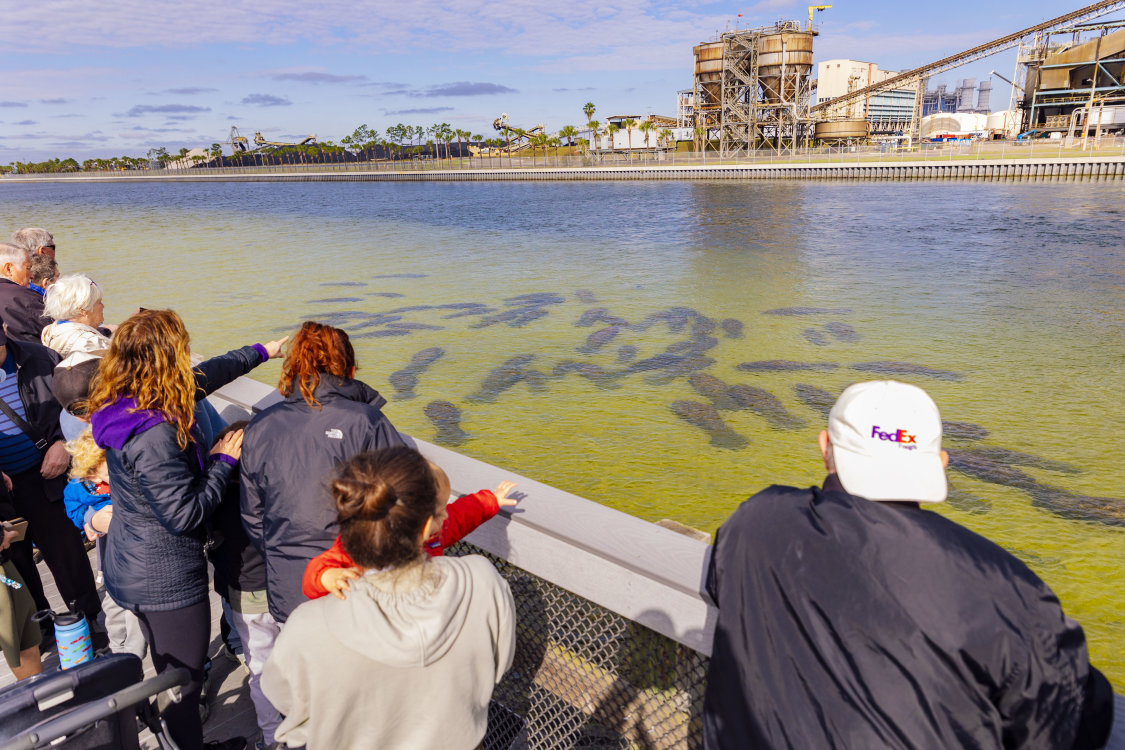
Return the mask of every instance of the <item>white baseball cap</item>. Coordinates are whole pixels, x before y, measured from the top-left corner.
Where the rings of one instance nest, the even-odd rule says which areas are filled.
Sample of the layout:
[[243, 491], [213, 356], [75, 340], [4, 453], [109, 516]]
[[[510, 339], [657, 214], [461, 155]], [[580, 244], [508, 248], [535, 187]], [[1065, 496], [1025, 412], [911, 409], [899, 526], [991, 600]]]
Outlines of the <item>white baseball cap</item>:
[[828, 420], [828, 433], [837, 474], [847, 493], [875, 501], [943, 502], [947, 495], [945, 469], [941, 456], [942, 424], [937, 406], [925, 391], [915, 386], [895, 381], [873, 381], [852, 385], [843, 392], [831, 410]]

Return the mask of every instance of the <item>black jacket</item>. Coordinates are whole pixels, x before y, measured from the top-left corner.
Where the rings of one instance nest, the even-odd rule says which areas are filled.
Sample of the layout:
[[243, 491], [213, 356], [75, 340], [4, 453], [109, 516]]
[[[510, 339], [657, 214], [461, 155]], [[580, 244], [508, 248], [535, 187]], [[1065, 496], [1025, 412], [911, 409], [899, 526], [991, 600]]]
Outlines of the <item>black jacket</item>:
[[41, 344], [42, 329], [51, 322], [43, 316], [44, 306], [44, 298], [37, 293], [6, 278], [0, 277], [0, 320], [4, 324], [9, 340]]
[[[195, 441], [182, 451], [176, 441], [176, 428], [152, 411], [132, 411], [132, 399], [124, 399], [96, 411], [91, 420], [95, 439], [106, 452], [115, 515], [107, 536], [103, 570], [106, 586], [113, 599], [126, 608], [143, 611], [166, 611], [194, 605], [208, 597], [208, 575], [204, 554], [205, 524], [219, 503], [233, 467], [220, 460], [209, 460], [210, 451], [197, 424], [192, 431]], [[195, 367], [198, 399], [249, 372], [265, 359], [258, 348], [246, 347], [206, 361]]]
[[[38, 343], [17, 342], [9, 339], [7, 346], [12, 353], [17, 369], [18, 389], [25, 411], [27, 422], [46, 443], [41, 450], [56, 442], [64, 439], [59, 423], [61, 408], [51, 389], [55, 366], [60, 360], [57, 353]], [[61, 489], [57, 499], [61, 499]]]
[[387, 402], [376, 391], [358, 380], [344, 380], [324, 373], [314, 393], [322, 408], [311, 408], [296, 387], [286, 400], [270, 407], [253, 418], [245, 433], [241, 465], [243, 524], [251, 541], [266, 559], [269, 609], [278, 622], [284, 622], [294, 608], [306, 600], [300, 586], [307, 562], [330, 547], [337, 535], [335, 507], [327, 486], [337, 465], [355, 454], [404, 444], [401, 437], [380, 409]]
[[1055, 750], [1102, 746], [1112, 723], [1112, 692], [1105, 678], [1089, 664], [1082, 627], [1066, 617], [1051, 590], [1019, 560], [988, 540], [914, 503], [873, 502], [846, 494], [833, 475], [822, 490], [772, 486], [743, 503], [717, 533], [708, 589], [720, 607], [703, 708], [705, 748], [1038, 748]]

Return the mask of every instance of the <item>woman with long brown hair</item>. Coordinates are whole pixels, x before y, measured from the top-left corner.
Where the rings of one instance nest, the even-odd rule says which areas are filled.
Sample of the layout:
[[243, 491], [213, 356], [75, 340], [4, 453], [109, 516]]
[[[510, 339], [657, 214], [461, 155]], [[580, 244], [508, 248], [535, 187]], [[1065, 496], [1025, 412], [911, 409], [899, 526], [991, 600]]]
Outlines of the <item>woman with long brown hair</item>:
[[[206, 534], [204, 524], [217, 506], [241, 451], [242, 433], [230, 433], [207, 454], [203, 434], [196, 422], [196, 402], [278, 354], [286, 339], [240, 348], [191, 367], [188, 334], [179, 316], [171, 310], [142, 310], [125, 321], [118, 329], [92, 383], [89, 404], [94, 438], [105, 451], [114, 501], [114, 523], [109, 527], [103, 568], [107, 590], [116, 602], [138, 614], [156, 668], [187, 667], [192, 679], [182, 692], [183, 700], [164, 711], [171, 735], [182, 750], [203, 748], [199, 701], [210, 628], [207, 570], [203, 547]], [[216, 748], [243, 747], [240, 739], [209, 745]]]
[[[358, 364], [346, 331], [309, 320], [295, 333], [283, 366], [278, 388], [285, 399], [254, 416], [246, 430], [241, 466], [243, 524], [251, 541], [266, 560], [268, 611], [242, 615], [251, 635], [244, 648], [252, 675], [259, 675], [281, 627], [294, 607], [306, 600], [300, 587], [307, 562], [331, 547], [336, 536], [336, 509], [327, 487], [337, 466], [357, 453], [402, 445], [402, 439], [380, 408], [387, 402], [378, 392], [354, 377]], [[280, 718], [259, 710], [259, 722], [267, 745]]]
[[345, 600], [325, 596], [297, 607], [283, 630], [261, 679], [265, 694], [285, 716], [276, 736], [288, 746], [320, 750], [340, 748], [443, 748], [467, 750], [478, 746], [486, 731], [488, 706], [494, 687], [512, 664], [515, 647], [515, 606], [507, 583], [483, 556], [430, 557], [422, 544], [442, 524], [446, 500], [427, 461], [417, 450], [402, 446], [354, 456], [341, 467], [331, 484], [343, 547], [364, 573], [352, 582]]

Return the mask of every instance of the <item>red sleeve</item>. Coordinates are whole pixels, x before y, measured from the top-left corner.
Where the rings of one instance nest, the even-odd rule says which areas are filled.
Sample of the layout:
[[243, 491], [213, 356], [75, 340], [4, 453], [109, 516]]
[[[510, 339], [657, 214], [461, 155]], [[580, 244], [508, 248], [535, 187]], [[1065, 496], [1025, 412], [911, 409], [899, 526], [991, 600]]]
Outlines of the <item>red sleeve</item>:
[[355, 567], [355, 563], [342, 546], [341, 539], [338, 535], [331, 548], [312, 559], [307, 565], [302, 581], [302, 591], [308, 599], [315, 599], [324, 596], [329, 592], [320, 583], [320, 578], [324, 571], [333, 568]]
[[442, 548], [447, 547], [459, 541], [499, 512], [499, 505], [496, 497], [492, 491], [487, 489], [460, 498], [447, 506], [447, 517], [442, 527], [440, 540]]

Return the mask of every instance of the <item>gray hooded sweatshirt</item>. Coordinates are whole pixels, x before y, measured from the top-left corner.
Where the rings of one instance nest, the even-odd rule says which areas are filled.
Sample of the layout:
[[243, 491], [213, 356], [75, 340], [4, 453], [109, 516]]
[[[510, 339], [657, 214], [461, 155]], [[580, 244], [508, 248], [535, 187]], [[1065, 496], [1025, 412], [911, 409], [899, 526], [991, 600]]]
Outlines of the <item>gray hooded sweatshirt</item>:
[[307, 746], [308, 750], [392, 748], [453, 750], [476, 747], [486, 732], [488, 704], [494, 687], [512, 664], [515, 645], [515, 611], [509, 586], [487, 559], [477, 556], [432, 558], [419, 565], [386, 573], [371, 572], [352, 584], [344, 602], [330, 595], [298, 606], [287, 621], [263, 670], [262, 691], [284, 716], [275, 738], [291, 747]]

